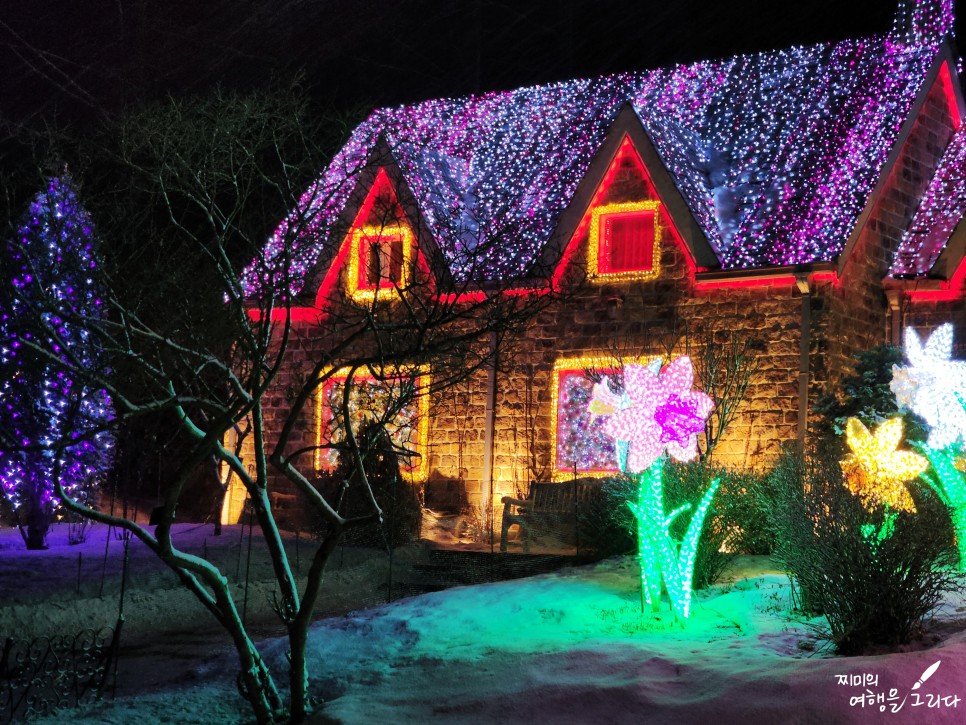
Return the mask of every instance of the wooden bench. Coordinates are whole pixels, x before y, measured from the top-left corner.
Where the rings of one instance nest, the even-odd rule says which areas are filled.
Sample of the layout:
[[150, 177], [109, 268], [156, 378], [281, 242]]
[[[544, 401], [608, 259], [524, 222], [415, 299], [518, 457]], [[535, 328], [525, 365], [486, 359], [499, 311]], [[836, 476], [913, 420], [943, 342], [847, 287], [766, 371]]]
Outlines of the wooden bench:
[[513, 525], [519, 525], [525, 553], [529, 553], [531, 539], [534, 535], [555, 530], [565, 533], [576, 532], [576, 513], [600, 492], [601, 480], [593, 478], [585, 478], [562, 483], [532, 482], [527, 499], [519, 499], [507, 496], [501, 499], [504, 506], [501, 531], [500, 552], [506, 552], [508, 533]]

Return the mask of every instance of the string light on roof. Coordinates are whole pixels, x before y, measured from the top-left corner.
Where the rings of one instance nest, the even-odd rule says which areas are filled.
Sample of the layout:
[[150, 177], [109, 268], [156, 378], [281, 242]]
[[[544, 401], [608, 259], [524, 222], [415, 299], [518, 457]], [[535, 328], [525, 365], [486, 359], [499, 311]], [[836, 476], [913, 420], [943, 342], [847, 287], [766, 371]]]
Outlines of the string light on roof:
[[895, 277], [922, 276], [930, 271], [947, 241], [966, 212], [966, 127], [962, 127], [954, 135], [939, 162], [937, 169], [908, 229], [904, 234], [897, 250], [890, 274]]
[[377, 110], [360, 126], [268, 242], [265, 252], [269, 265], [252, 264], [244, 275], [249, 292], [282, 278], [271, 262], [283, 263], [285, 247], [293, 256], [292, 293], [298, 293], [308, 272], [324, 250], [342, 242], [333, 232], [370, 154], [381, 138], [389, 149], [433, 236], [458, 280], [498, 281], [527, 275], [550, 238], [621, 108], [629, 103], [640, 118], [661, 159], [726, 270], [825, 261], [839, 254], [877, 179], [942, 41], [952, 29], [951, 0], [923, 0], [903, 5], [893, 33], [648, 71]]
[[899, 0], [891, 35], [898, 42], [914, 45], [928, 43], [930, 38], [942, 37], [953, 32], [955, 18], [953, 0]]

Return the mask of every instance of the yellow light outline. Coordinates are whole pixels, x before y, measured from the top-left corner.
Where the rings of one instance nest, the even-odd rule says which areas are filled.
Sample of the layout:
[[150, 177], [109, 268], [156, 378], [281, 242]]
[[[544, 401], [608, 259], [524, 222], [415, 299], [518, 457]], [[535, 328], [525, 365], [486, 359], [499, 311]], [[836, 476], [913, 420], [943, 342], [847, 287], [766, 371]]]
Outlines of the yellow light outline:
[[[418, 407], [415, 444], [413, 453], [419, 456], [419, 465], [408, 471], [401, 471], [412, 483], [422, 483], [427, 480], [429, 467], [429, 411], [430, 403], [428, 389], [430, 382], [429, 366], [420, 366], [408, 371], [404, 369], [397, 374], [385, 376], [390, 379], [403, 379], [415, 373], [417, 391], [422, 390], [427, 392], [417, 392], [416, 399]], [[315, 439], [317, 447], [314, 458], [314, 466], [317, 471], [322, 469], [321, 459], [323, 450], [322, 429], [323, 384], [315, 393]], [[345, 382], [349, 368], [341, 368], [332, 373], [333, 368], [328, 368], [321, 374], [329, 376], [325, 382]], [[372, 376], [366, 375], [362, 378], [372, 380]]]
[[[628, 364], [647, 365], [658, 359], [663, 359], [661, 355], [637, 356], [620, 359], [611, 355], [591, 355], [561, 358], [555, 361], [552, 371], [551, 384], [551, 475], [552, 481], [567, 481], [573, 478], [573, 471], [558, 470], [557, 451], [557, 442], [560, 378], [562, 372], [582, 372], [588, 369], [596, 369], [602, 371], [615, 371]], [[588, 477], [601, 478], [616, 475], [614, 470], [577, 470], [578, 477]]]
[[[617, 281], [644, 281], [656, 278], [660, 273], [661, 230], [660, 219], [661, 202], [654, 200], [616, 203], [599, 206], [592, 209], [588, 243], [588, 267], [592, 281], [598, 283]], [[599, 255], [601, 242], [600, 236], [602, 232], [601, 217], [605, 215], [643, 212], [650, 211], [654, 213], [654, 236], [651, 268], [647, 270], [630, 270], [618, 272], [606, 273], [600, 271], [600, 259]]]
[[[351, 231], [347, 286], [347, 292], [352, 300], [358, 302], [371, 302], [376, 299], [391, 299], [398, 296], [400, 289], [404, 289], [409, 285], [414, 248], [414, 234], [407, 224], [392, 224], [390, 225], [367, 225], [355, 228]], [[373, 289], [359, 288], [359, 281], [361, 242], [362, 238], [372, 238], [379, 239], [381, 244], [383, 236], [388, 240], [398, 237], [403, 243], [403, 256], [401, 278], [398, 285], [390, 287], [377, 287]]]

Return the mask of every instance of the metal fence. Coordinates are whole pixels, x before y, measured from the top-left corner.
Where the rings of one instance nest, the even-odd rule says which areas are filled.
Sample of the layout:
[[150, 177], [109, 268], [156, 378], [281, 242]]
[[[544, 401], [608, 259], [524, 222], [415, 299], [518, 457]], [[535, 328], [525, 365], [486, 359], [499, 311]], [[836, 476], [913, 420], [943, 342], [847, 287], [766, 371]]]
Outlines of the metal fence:
[[120, 632], [120, 621], [116, 628], [88, 629], [73, 635], [58, 635], [27, 640], [20, 640], [8, 637], [4, 640], [0, 654], [0, 722], [26, 721], [35, 717], [49, 715], [61, 709], [90, 703], [103, 695], [116, 681], [116, 661]]

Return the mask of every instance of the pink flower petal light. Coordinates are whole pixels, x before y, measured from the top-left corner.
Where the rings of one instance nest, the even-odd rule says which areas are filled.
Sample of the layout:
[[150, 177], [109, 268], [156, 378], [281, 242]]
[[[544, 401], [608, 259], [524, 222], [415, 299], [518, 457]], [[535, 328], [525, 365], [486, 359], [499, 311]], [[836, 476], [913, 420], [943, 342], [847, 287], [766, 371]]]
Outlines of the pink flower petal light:
[[704, 430], [704, 422], [713, 408], [713, 401], [703, 392], [692, 390], [694, 378], [692, 363], [688, 357], [683, 356], [673, 361], [657, 374], [646, 366], [626, 365], [624, 369], [625, 390], [630, 406], [613, 413], [604, 425], [604, 431], [615, 440], [629, 442], [626, 470], [631, 473], [638, 473], [646, 469], [666, 451], [677, 460], [685, 461], [693, 459], [697, 454], [697, 434]]

